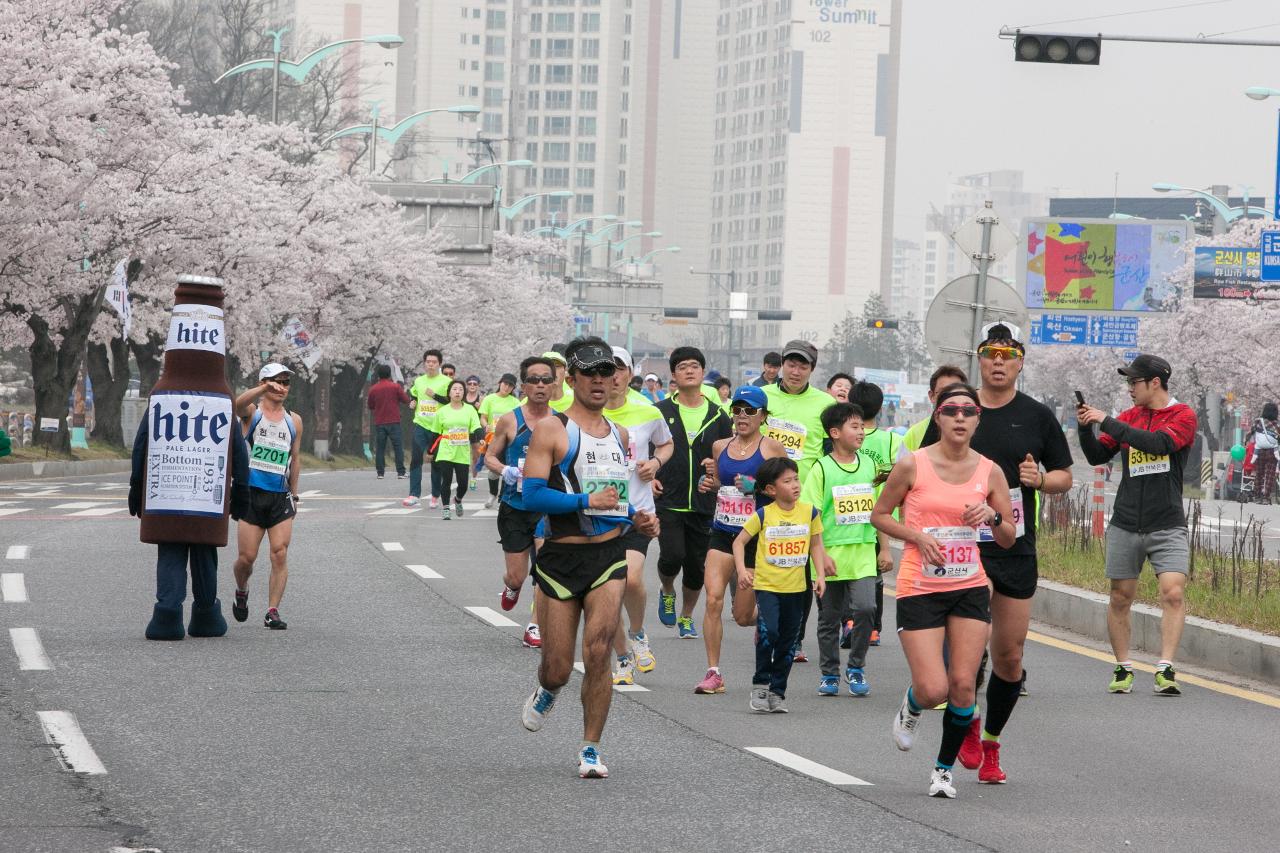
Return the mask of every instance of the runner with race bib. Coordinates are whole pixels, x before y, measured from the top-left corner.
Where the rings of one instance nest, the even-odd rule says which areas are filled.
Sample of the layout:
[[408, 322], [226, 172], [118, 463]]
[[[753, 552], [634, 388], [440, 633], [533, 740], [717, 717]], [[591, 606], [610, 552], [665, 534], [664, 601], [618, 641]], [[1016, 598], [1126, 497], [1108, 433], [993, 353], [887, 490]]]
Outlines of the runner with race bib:
[[[975, 677], [989, 631], [990, 597], [979, 551], [977, 525], [989, 524], [999, 547], [1009, 548], [1015, 541], [1007, 481], [997, 466], [969, 446], [980, 415], [977, 390], [958, 383], [939, 394], [934, 416], [941, 440], [900, 460], [891, 473], [872, 513], [872, 524], [882, 532], [905, 542], [897, 583], [897, 631], [913, 677], [893, 724], [893, 739], [899, 750], [911, 749], [923, 710], [947, 699], [941, 744], [930, 784], [929, 796], [955, 798], [951, 769], [975, 713]], [[944, 639], [950, 649], [949, 669], [942, 655]], [[901, 504], [903, 521], [894, 520], [892, 512]]]

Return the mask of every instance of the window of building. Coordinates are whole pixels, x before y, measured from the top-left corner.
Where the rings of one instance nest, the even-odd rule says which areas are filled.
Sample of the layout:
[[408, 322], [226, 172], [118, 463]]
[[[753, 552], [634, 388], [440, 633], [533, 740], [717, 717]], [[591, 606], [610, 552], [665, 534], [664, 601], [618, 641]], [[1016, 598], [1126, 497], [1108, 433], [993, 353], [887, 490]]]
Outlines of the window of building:
[[505, 29], [506, 23], [506, 14], [505, 10], [497, 10], [489, 9], [486, 14], [486, 27], [489, 29]]
[[529, 64], [528, 69], [527, 82], [535, 86], [541, 82], [541, 72], [542, 66], [538, 64]]
[[544, 167], [542, 170], [542, 186], [545, 188], [567, 188], [569, 185], [569, 169], [566, 167]]
[[550, 110], [567, 110], [571, 109], [572, 99], [572, 90], [546, 90], [544, 97], [545, 109]]
[[570, 135], [571, 127], [570, 123], [572, 119], [568, 116], [545, 116], [543, 124], [543, 135], [550, 136], [566, 136]]
[[580, 68], [580, 84], [587, 85], [594, 85], [598, 83], [599, 75], [599, 69], [598, 65], [582, 65]]
[[531, 32], [542, 32], [542, 27], [543, 17], [542, 13], [534, 13], [529, 16], [529, 21], [528, 30]]
[[548, 13], [547, 18], [547, 32], [573, 33], [574, 29], [573, 26], [574, 22], [572, 13]]
[[528, 90], [526, 97], [526, 105], [528, 109], [533, 110], [539, 109], [540, 103], [540, 92], [537, 90]]
[[503, 116], [499, 113], [485, 113], [483, 116], [482, 129], [487, 133], [501, 134], [503, 131]]
[[584, 33], [592, 33], [599, 32], [600, 28], [600, 13], [581, 13], [581, 24], [580, 31]]
[[597, 120], [594, 116], [580, 116], [577, 121], [577, 133], [581, 136], [596, 136]]
[[579, 142], [577, 145], [577, 160], [580, 162], [594, 162], [596, 158], [596, 143], [592, 142]]
[[505, 65], [501, 62], [485, 62], [485, 76], [484, 78], [486, 82], [501, 82], [505, 80]]
[[[558, 84], [571, 84], [573, 81], [573, 65], [547, 65], [546, 79], [547, 85]], [[584, 79], [582, 82], [589, 82]]]
[[[531, 116], [527, 118], [526, 133], [529, 136], [537, 136], [539, 129], [539, 120], [537, 116]], [[537, 158], [529, 158], [533, 160]]]
[[576, 196], [574, 200], [577, 212], [580, 215], [590, 214], [594, 213], [594, 195], [590, 194], [582, 194]]
[[532, 161], [536, 161], [538, 158], [538, 144], [532, 142], [530, 143], [526, 143], [525, 159]]
[[560, 162], [569, 160], [570, 147], [570, 143], [566, 142], [548, 142], [543, 144], [542, 151], [542, 160], [550, 162]]
[[505, 54], [505, 36], [487, 36], [485, 42], [485, 53], [489, 56], [501, 56]]
[[501, 107], [503, 103], [503, 90], [500, 88], [486, 87], [484, 91], [484, 98], [483, 105], [486, 107]]
[[528, 41], [528, 58], [541, 58], [542, 54], [542, 39], [532, 39]]
[[583, 110], [597, 110], [598, 94], [595, 90], [584, 90], [579, 93], [579, 108]]
[[558, 38], [547, 40], [547, 58], [573, 58], [573, 39], [565, 38]]
[[593, 59], [599, 57], [600, 53], [600, 43], [599, 39], [582, 39], [580, 45], [580, 57], [585, 58]]
[[577, 187], [593, 187], [595, 183], [595, 168], [578, 168], [576, 171], [576, 180], [575, 182]]

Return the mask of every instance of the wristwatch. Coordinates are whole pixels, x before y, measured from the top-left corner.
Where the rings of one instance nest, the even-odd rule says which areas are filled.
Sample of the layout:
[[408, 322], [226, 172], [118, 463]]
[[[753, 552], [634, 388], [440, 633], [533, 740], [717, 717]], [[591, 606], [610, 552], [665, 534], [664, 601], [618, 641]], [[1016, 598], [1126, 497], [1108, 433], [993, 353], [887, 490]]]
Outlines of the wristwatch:
[[1003, 520], [1002, 514], [998, 511], [996, 511], [990, 524], [988, 525], [993, 529], [998, 527], [1002, 524]]

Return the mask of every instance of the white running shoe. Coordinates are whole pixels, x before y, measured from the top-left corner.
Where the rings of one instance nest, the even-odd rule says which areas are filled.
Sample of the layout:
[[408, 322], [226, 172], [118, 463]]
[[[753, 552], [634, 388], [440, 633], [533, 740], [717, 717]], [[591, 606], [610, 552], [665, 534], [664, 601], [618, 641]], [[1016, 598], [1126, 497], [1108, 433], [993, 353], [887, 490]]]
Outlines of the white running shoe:
[[630, 654], [617, 659], [613, 673], [613, 685], [634, 685], [634, 666]]
[[491, 509], [494, 505], [497, 499], [496, 496], [490, 495], [486, 500], [484, 504], [484, 509]]
[[920, 722], [921, 714], [911, 712], [905, 693], [903, 700], [893, 722], [893, 740], [898, 749], [902, 751], [908, 751], [913, 747], [915, 731]]
[[769, 698], [770, 692], [767, 686], [753, 685], [749, 701], [749, 708], [753, 711], [767, 713], [771, 712]]
[[631, 638], [630, 643], [630, 650], [637, 669], [642, 673], [652, 672], [656, 666], [656, 659], [651, 650], [647, 635], [643, 632]]
[[593, 746], [585, 746], [580, 750], [578, 770], [580, 778], [586, 779], [591, 778], [602, 779], [608, 777], [608, 769], [601, 760], [598, 750]]
[[402, 500], [402, 507], [416, 507], [420, 505], [420, 498], [411, 495]]
[[932, 772], [929, 793], [931, 797], [950, 798], [955, 799], [958, 794], [953, 784], [952, 771], [936, 767]]
[[524, 705], [522, 715], [522, 724], [528, 731], [536, 732], [541, 729], [554, 706], [557, 696], [539, 685]]

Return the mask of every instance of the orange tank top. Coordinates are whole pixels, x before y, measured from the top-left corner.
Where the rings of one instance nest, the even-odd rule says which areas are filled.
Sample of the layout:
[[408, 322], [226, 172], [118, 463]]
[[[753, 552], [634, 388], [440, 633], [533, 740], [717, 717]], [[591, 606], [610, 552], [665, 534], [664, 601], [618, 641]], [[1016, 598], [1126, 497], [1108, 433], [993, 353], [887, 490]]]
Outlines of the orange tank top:
[[897, 582], [897, 597], [954, 591], [987, 585], [987, 578], [981, 562], [976, 528], [965, 526], [962, 519], [965, 505], [986, 502], [993, 460], [981, 456], [973, 476], [967, 482], [957, 485], [942, 481], [932, 464], [925, 448], [913, 453], [916, 466], [915, 481], [904, 502], [903, 523], [911, 529], [928, 531], [942, 546], [945, 564], [940, 566], [922, 566], [921, 552], [914, 543], [906, 542], [900, 565]]

